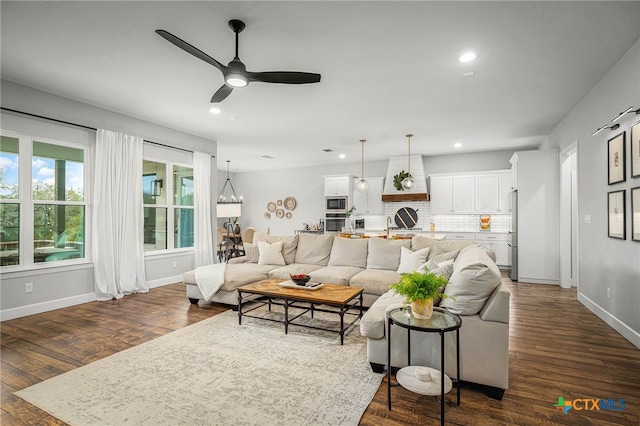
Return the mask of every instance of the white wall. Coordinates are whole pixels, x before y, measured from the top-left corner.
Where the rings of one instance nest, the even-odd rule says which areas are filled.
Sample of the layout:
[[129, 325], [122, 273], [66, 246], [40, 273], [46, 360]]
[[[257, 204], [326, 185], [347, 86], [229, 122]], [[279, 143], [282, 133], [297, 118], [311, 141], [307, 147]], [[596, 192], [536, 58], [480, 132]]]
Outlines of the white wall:
[[[1, 103], [3, 107], [88, 126], [129, 133], [160, 143], [208, 153], [215, 155], [217, 146], [215, 142], [96, 107], [2, 80], [1, 85]], [[3, 320], [94, 300], [93, 264], [88, 262], [80, 265], [53, 267], [37, 265], [36, 269], [25, 271], [2, 272], [0, 286], [0, 316]], [[0, 114], [0, 128], [36, 136], [44, 136], [78, 143], [88, 146], [95, 146], [95, 132], [76, 127], [3, 111]], [[150, 257], [146, 261], [146, 274], [151, 286], [163, 285], [180, 279], [182, 273], [193, 268], [193, 254], [183, 252]], [[34, 283], [33, 293], [24, 292], [25, 283]]]
[[[622, 131], [627, 131], [627, 160], [630, 152], [629, 127], [640, 120], [640, 115], [628, 114], [619, 121], [620, 128], [614, 131], [606, 130], [593, 137], [591, 133], [608, 122], [620, 112], [631, 106], [640, 107], [640, 39], [632, 47], [607, 74], [561, 122], [549, 136], [548, 147], [563, 149], [578, 140], [578, 159], [579, 227], [578, 240], [579, 272], [578, 299], [590, 309], [640, 348], [640, 242], [630, 241], [631, 223], [629, 189], [640, 185], [640, 178], [631, 179], [629, 162], [626, 182], [613, 185], [607, 185], [607, 140]], [[623, 241], [607, 237], [607, 191], [626, 189], [627, 203], [627, 239]], [[606, 288], [611, 288], [611, 299], [606, 298]], [[586, 215], [591, 217], [591, 224], [583, 223]]]

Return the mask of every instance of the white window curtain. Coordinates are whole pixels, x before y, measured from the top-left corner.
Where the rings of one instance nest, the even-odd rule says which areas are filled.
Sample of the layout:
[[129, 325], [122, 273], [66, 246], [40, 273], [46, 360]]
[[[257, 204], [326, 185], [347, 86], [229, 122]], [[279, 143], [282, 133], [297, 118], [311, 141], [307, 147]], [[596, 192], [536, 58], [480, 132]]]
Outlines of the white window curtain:
[[127, 294], [148, 292], [149, 288], [145, 275], [143, 240], [143, 206], [142, 187], [143, 139], [141, 138], [98, 128], [96, 141], [95, 176], [93, 206], [92, 240], [94, 267], [95, 293], [98, 300], [118, 299]]
[[195, 152], [193, 156], [194, 190], [194, 266], [196, 267], [208, 265], [214, 263], [214, 249], [212, 229], [211, 184], [212, 167], [210, 154]]

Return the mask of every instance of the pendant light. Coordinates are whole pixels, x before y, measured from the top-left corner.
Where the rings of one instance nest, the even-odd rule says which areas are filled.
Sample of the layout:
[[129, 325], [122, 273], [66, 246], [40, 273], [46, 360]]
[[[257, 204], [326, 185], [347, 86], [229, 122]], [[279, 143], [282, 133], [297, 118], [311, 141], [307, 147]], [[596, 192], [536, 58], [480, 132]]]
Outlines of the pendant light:
[[[230, 174], [229, 167], [230, 160], [227, 160], [227, 178], [223, 186], [217, 201], [217, 217], [225, 217], [229, 218], [241, 216], [241, 209], [243, 202], [242, 197], [238, 197], [230, 180]], [[225, 193], [227, 189], [228, 185], [231, 192], [228, 200]]]
[[414, 134], [407, 134], [406, 136], [408, 139], [408, 177], [407, 177], [401, 182], [402, 186], [405, 190], [409, 190], [413, 188], [414, 184], [414, 180], [411, 176], [410, 166], [411, 146], [411, 138]]
[[363, 139], [364, 140], [360, 140], [362, 153], [361, 156], [361, 179], [356, 183], [356, 187], [357, 191], [362, 192], [366, 192], [369, 188], [369, 184], [364, 178], [364, 143], [367, 141]]

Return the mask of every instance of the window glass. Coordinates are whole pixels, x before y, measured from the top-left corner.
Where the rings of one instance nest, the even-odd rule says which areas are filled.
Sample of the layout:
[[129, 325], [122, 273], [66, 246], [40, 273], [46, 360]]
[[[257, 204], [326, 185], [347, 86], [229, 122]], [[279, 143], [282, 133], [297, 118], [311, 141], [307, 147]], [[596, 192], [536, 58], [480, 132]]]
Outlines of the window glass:
[[144, 160], [143, 163], [143, 204], [147, 205], [152, 204], [163, 205], [167, 205], [166, 192], [166, 164], [157, 162]]
[[173, 165], [174, 191], [174, 204], [184, 206], [193, 206], [193, 196], [194, 191], [193, 182], [193, 169], [186, 167]]
[[167, 208], [144, 207], [144, 250], [147, 251], [162, 250], [167, 249]]
[[20, 224], [20, 214], [19, 204], [15, 203], [0, 203], [0, 266], [19, 265], [19, 246]]
[[35, 141], [33, 145], [32, 170], [32, 188], [34, 200], [77, 201], [83, 201], [84, 197], [83, 190], [84, 183], [83, 174], [83, 164], [84, 150]]
[[5, 199], [19, 199], [19, 157], [18, 153], [19, 143], [19, 139], [5, 136], [0, 136], [0, 198]]
[[175, 248], [193, 247], [194, 243], [193, 241], [194, 221], [194, 209], [179, 208], [174, 209], [174, 240]]
[[45, 262], [80, 258], [84, 258], [84, 206], [78, 205], [44, 204], [35, 204], [34, 209], [34, 262]]

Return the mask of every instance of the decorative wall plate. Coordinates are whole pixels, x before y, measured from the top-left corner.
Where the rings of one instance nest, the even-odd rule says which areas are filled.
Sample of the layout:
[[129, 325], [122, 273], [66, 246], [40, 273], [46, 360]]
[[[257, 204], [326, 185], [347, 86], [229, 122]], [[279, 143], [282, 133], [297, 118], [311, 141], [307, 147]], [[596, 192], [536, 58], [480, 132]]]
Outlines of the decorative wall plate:
[[291, 197], [287, 197], [284, 201], [284, 205], [285, 209], [290, 210], [290, 211], [295, 209], [296, 205], [296, 201], [295, 198]]
[[267, 205], [267, 210], [272, 213], [275, 212], [276, 208], [276, 204], [273, 202], [269, 202]]
[[264, 218], [268, 220], [271, 218], [271, 213], [267, 212], [264, 213]]
[[292, 217], [292, 213], [290, 212], [286, 212], [285, 216], [287, 219], [291, 219]]
[[283, 218], [284, 216], [284, 210], [279, 208], [279, 209], [276, 210], [276, 216], [279, 218]]
[[283, 205], [283, 201], [281, 200], [277, 200], [277, 206], [281, 206]]

